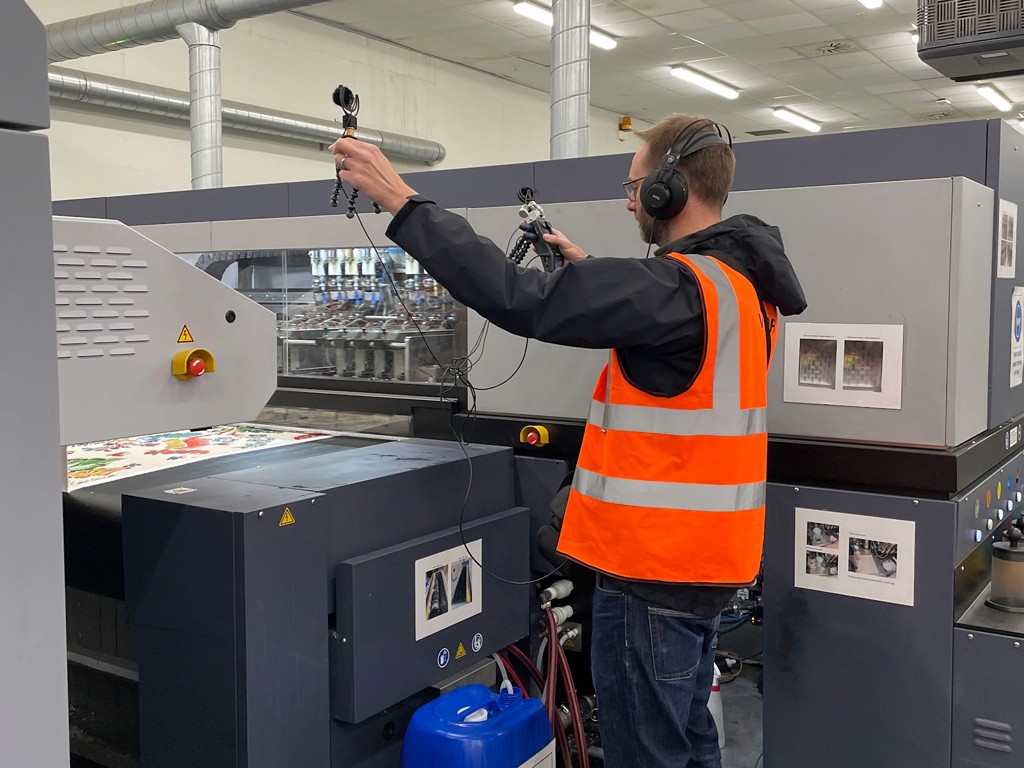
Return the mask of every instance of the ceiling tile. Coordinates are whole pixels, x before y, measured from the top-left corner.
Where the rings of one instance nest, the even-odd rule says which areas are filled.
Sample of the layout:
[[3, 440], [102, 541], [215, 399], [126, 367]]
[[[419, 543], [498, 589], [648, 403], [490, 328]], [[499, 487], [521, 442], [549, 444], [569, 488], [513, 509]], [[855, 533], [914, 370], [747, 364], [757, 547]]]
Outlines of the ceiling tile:
[[705, 44], [714, 45], [725, 42], [734, 41], [742, 39], [747, 40], [758, 37], [761, 33], [754, 25], [740, 22], [736, 22], [713, 27], [692, 32], [693, 36]]
[[745, 0], [741, 2], [734, 2], [721, 6], [721, 10], [742, 21], [751, 21], [801, 13], [805, 10], [790, 0]]
[[828, 42], [843, 39], [843, 35], [832, 27], [822, 26], [781, 32], [773, 35], [774, 39], [787, 46], [801, 46], [821, 42]]
[[863, 35], [855, 38], [856, 42], [863, 48], [872, 50], [876, 49], [902, 46], [914, 53], [916, 56], [916, 46], [913, 42], [911, 36], [912, 30], [908, 27], [907, 31], [894, 32], [890, 32], [882, 34]]
[[686, 33], [692, 33], [709, 28], [737, 22], [738, 20], [716, 9], [710, 8], [655, 16], [658, 22], [674, 30]]
[[762, 19], [757, 22], [758, 28], [765, 34], [772, 34], [804, 29], [819, 28], [827, 25], [811, 13], [802, 12], [768, 19]]
[[882, 85], [868, 85], [863, 88], [864, 92], [875, 95], [894, 93], [904, 91], [916, 90], [920, 88], [919, 84], [902, 77], [897, 74], [900, 80]]
[[848, 81], [865, 84], [891, 82], [903, 80], [902, 76], [883, 63], [875, 63], [849, 67], [836, 68], [831, 70], [836, 76]]
[[848, 53], [833, 54], [816, 57], [814, 61], [826, 69], [833, 69], [872, 64], [879, 63], [878, 59], [871, 53], [867, 51], [856, 51]]

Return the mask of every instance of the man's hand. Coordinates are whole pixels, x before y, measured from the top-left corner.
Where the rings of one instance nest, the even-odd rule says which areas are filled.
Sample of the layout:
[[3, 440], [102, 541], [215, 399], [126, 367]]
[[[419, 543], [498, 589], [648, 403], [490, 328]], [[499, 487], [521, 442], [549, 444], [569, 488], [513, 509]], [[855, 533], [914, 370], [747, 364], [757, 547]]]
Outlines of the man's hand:
[[563, 233], [556, 229], [552, 228], [552, 233], [543, 235], [544, 240], [552, 245], [558, 246], [566, 263], [583, 260], [587, 258], [587, 253], [577, 245], [568, 240]]
[[395, 215], [405, 204], [408, 197], [417, 193], [404, 182], [378, 147], [352, 138], [340, 138], [331, 147], [339, 177], [343, 181], [358, 189], [362, 195], [376, 202], [384, 209]]

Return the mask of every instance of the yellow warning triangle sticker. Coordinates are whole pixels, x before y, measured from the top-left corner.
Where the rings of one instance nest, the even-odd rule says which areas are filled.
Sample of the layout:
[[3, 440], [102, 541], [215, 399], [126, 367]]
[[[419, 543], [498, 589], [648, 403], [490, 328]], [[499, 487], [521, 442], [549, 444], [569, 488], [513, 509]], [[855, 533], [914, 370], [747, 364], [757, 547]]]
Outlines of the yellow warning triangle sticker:
[[194, 343], [194, 339], [186, 325], [183, 325], [182, 331], [179, 335], [177, 343]]
[[287, 525], [294, 524], [296, 521], [292, 513], [288, 507], [286, 507], [279, 523], [279, 528]]
[[460, 659], [466, 656], [467, 652], [463, 644], [460, 642], [455, 655], [455, 659]]

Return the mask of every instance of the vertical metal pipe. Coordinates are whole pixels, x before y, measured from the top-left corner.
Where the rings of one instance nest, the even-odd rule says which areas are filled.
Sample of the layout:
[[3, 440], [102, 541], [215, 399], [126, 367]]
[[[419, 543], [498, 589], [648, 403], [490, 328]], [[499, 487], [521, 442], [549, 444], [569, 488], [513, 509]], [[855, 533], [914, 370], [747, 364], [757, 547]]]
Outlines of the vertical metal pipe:
[[553, 7], [551, 97], [551, 159], [586, 157], [589, 152], [590, 54], [590, 0], [554, 0]]
[[223, 186], [222, 96], [221, 87], [221, 50], [218, 32], [194, 23], [177, 26], [177, 31], [189, 46], [189, 77], [192, 189], [218, 188]]

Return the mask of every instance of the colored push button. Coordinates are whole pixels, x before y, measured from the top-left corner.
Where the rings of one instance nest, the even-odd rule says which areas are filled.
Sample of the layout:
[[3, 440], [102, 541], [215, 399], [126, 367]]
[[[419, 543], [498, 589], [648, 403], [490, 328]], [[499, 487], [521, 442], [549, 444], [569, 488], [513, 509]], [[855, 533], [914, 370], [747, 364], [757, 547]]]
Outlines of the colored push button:
[[530, 425], [523, 428], [520, 433], [520, 442], [537, 447], [542, 447], [548, 444], [549, 440], [549, 433], [546, 427], [538, 425]]
[[206, 374], [215, 372], [216, 368], [215, 360], [212, 354], [205, 348], [194, 348], [177, 352], [172, 359], [172, 374], [181, 380], [186, 381]]

